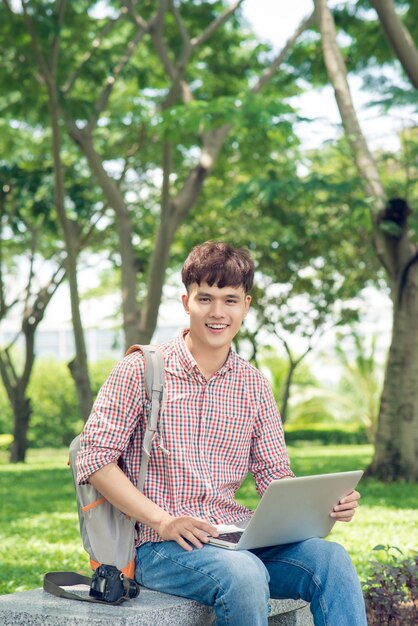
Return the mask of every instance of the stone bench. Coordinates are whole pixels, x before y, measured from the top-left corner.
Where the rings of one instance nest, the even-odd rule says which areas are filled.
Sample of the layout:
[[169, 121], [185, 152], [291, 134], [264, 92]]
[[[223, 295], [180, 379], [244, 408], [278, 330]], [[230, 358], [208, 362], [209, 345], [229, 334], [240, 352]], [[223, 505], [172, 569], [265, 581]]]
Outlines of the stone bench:
[[[102, 626], [108, 624], [116, 626], [207, 626], [214, 623], [213, 614], [209, 608], [196, 602], [175, 596], [141, 588], [140, 595], [135, 599], [129, 601], [120, 606], [93, 604], [58, 598], [40, 589], [0, 596], [0, 626]], [[271, 613], [269, 619], [269, 626], [314, 626], [308, 603], [302, 601], [286, 600], [271, 600]], [[79, 594], [88, 594], [87, 587], [70, 587]]]

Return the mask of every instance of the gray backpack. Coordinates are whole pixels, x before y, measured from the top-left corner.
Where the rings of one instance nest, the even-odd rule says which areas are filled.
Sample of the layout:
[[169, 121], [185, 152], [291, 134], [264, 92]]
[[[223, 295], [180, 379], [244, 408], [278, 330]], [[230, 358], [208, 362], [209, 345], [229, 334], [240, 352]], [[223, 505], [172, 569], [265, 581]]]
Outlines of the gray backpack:
[[[115, 508], [90, 484], [78, 485], [76, 477], [76, 461], [80, 446], [80, 434], [70, 444], [70, 463], [76, 494], [80, 531], [84, 547], [89, 556], [92, 569], [97, 571], [102, 564], [113, 566], [122, 573], [121, 580], [125, 579], [130, 582], [134, 578], [135, 566], [136, 521]], [[142, 454], [137, 486], [138, 490], [142, 491], [145, 480], [151, 452], [152, 444], [158, 421], [165, 400], [164, 365], [162, 354], [157, 347], [136, 344], [130, 347], [126, 355], [138, 350], [142, 352], [145, 362], [145, 376], [146, 390], [150, 405], [142, 449]], [[94, 597], [83, 597], [66, 591], [60, 587], [81, 584], [91, 584], [90, 578], [69, 572], [50, 572], [44, 575], [44, 590], [64, 598], [98, 602]], [[119, 601], [106, 603], [117, 604], [128, 598], [124, 595]]]

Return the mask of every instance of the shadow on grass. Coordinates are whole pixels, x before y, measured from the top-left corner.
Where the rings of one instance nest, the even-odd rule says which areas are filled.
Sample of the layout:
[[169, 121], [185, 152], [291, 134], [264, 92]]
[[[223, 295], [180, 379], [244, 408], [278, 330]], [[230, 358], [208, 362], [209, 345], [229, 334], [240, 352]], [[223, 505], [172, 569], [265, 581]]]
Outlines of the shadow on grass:
[[412, 483], [400, 482], [396, 483], [386, 484], [370, 478], [368, 479], [363, 479], [359, 485], [359, 489], [365, 502], [370, 507], [384, 507], [390, 509], [409, 509], [417, 511], [417, 524], [418, 522], [418, 483]]

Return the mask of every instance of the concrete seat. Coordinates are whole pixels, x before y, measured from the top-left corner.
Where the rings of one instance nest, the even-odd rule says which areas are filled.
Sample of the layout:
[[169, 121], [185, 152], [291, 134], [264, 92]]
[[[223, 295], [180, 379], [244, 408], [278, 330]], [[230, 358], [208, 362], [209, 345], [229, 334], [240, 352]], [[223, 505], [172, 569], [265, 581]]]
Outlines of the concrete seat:
[[[125, 603], [121, 606], [115, 606], [82, 602], [58, 598], [40, 589], [0, 596], [0, 626], [102, 626], [106, 624], [114, 626], [207, 626], [214, 623], [213, 613], [208, 607], [190, 600], [142, 588], [138, 597]], [[295, 626], [314, 626], [308, 604], [302, 601], [286, 600], [271, 600], [271, 612], [268, 625]], [[80, 586], [69, 589], [81, 595], [88, 594], [87, 588]]]

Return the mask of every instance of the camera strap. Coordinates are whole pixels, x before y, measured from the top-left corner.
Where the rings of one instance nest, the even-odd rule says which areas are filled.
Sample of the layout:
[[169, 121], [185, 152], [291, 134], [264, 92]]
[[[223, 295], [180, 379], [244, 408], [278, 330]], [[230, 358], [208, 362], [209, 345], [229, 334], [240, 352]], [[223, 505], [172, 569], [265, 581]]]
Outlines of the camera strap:
[[43, 584], [43, 589], [53, 595], [57, 597], [74, 600], [112, 605], [119, 605], [130, 598], [124, 596], [113, 602], [104, 601], [88, 596], [83, 596], [70, 592], [63, 588], [64, 587], [79, 585], [86, 585], [90, 587], [92, 578], [72, 572], [49, 572], [44, 575]]

